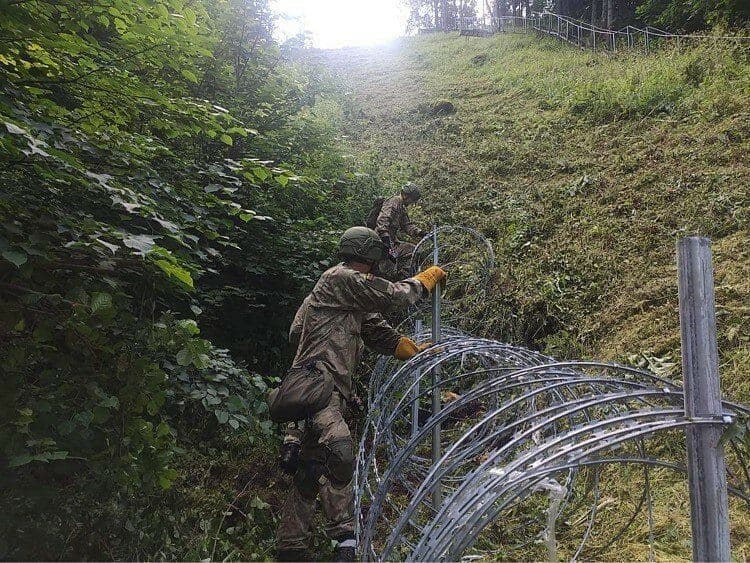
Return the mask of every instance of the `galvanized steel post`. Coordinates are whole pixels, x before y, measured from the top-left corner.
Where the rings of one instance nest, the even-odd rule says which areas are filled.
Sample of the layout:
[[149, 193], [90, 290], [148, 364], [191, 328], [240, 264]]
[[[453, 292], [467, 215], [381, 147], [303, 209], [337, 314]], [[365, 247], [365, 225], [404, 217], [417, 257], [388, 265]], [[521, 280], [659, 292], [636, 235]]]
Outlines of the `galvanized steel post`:
[[723, 448], [719, 443], [723, 428], [717, 423], [721, 420], [722, 412], [716, 332], [713, 271], [709, 238], [687, 236], [677, 243], [678, 281], [684, 387], [685, 414], [688, 419], [715, 419], [717, 424], [693, 425], [687, 428], [687, 462], [691, 508], [693, 561], [729, 561], [730, 553], [727, 482]]
[[[418, 433], [419, 427], [419, 406], [420, 384], [421, 373], [419, 369], [414, 369], [414, 389], [413, 394], [414, 402], [412, 406], [412, 436], [414, 436]], [[418, 318], [415, 322], [415, 335], [418, 337], [422, 332], [422, 320]]]
[[[441, 339], [441, 293], [439, 285], [434, 288], [432, 296], [432, 340], [436, 345]], [[432, 417], [437, 416], [441, 409], [441, 396], [439, 384], [441, 371], [439, 366], [435, 366], [432, 370], [432, 383], [433, 387], [432, 400]], [[441, 429], [441, 425], [437, 424], [433, 429], [432, 434], [432, 459], [433, 465], [436, 465], [441, 456], [440, 439]], [[438, 265], [439, 261], [439, 254], [437, 230], [437, 224], [433, 228], [433, 261], [434, 265]], [[437, 510], [442, 502], [442, 492], [440, 483], [438, 481], [433, 492], [433, 507]]]

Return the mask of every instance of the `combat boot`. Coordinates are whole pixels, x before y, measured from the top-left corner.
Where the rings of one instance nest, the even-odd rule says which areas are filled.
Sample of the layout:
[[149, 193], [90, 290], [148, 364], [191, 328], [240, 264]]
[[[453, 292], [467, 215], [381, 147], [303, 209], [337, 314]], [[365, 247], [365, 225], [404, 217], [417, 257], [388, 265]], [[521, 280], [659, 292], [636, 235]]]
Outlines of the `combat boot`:
[[338, 544], [335, 551], [334, 561], [345, 562], [352, 562], [357, 560], [356, 545], [354, 535], [350, 533], [347, 533], [338, 538]]
[[307, 551], [303, 549], [278, 549], [276, 556], [276, 560], [279, 562], [294, 562], [307, 561]]
[[355, 547], [351, 546], [340, 546], [336, 548], [334, 561], [341, 562], [352, 562], [357, 561], [356, 551]]

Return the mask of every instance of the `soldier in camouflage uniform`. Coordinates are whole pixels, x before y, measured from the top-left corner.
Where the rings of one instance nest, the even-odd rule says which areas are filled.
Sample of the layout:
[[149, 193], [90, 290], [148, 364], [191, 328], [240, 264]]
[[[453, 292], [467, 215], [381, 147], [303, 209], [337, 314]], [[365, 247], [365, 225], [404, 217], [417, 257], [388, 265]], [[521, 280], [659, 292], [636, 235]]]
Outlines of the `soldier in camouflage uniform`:
[[376, 221], [375, 229], [388, 250], [388, 257], [377, 265], [377, 273], [389, 279], [394, 280], [408, 275], [408, 267], [415, 249], [415, 244], [399, 241], [398, 233], [403, 232], [417, 239], [423, 238], [427, 233], [412, 223], [409, 218], [406, 207], [420, 200], [421, 193], [417, 186], [410, 182], [403, 186], [400, 194], [392, 196], [384, 201]]
[[299, 342], [296, 355], [290, 371], [307, 370], [313, 376], [327, 374], [333, 378], [334, 388], [327, 405], [307, 419], [302, 432], [299, 466], [294, 476], [294, 486], [283, 504], [281, 522], [277, 532], [277, 556], [280, 561], [304, 560], [311, 537], [312, 520], [318, 495], [327, 521], [326, 532], [329, 537], [338, 541], [337, 560], [354, 561], [355, 556], [352, 478], [355, 461], [352, 437], [344, 416], [346, 404], [352, 397], [352, 373], [365, 345], [383, 354], [393, 355], [402, 360], [412, 357], [427, 345], [419, 346], [390, 327], [381, 314], [396, 308], [408, 307], [433, 290], [446, 276], [436, 265], [411, 278], [395, 284], [375, 276], [369, 270], [385, 255], [385, 248], [377, 234], [367, 227], [352, 227], [342, 237], [338, 251], [344, 261], [324, 273], [298, 310], [290, 331], [290, 338]]

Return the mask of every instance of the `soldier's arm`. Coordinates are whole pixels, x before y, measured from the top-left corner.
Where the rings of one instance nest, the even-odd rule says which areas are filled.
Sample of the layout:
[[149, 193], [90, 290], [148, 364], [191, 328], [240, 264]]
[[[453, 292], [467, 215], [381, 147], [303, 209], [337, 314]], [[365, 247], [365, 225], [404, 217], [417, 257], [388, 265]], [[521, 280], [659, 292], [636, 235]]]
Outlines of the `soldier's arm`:
[[362, 322], [361, 333], [362, 340], [367, 347], [383, 355], [393, 355], [395, 350], [402, 335], [392, 328], [384, 318], [378, 313], [373, 313], [366, 316]]
[[346, 278], [346, 294], [341, 296], [343, 301], [347, 306], [371, 313], [384, 313], [394, 309], [405, 308], [415, 303], [427, 293], [424, 286], [419, 280], [412, 278], [394, 283], [370, 274], [363, 274], [355, 272]]
[[397, 241], [390, 241], [390, 235], [391, 225], [397, 220], [398, 210], [398, 200], [395, 198], [389, 198], [384, 202], [376, 222], [376, 231], [386, 245], [390, 246], [391, 242], [394, 243]]
[[297, 346], [301, 337], [305, 314], [307, 309], [310, 297], [307, 296], [297, 311], [289, 330], [289, 341], [292, 345]]
[[402, 215], [401, 230], [413, 237], [421, 239], [425, 235], [425, 231], [421, 229], [413, 223], [411, 221], [405, 208]]

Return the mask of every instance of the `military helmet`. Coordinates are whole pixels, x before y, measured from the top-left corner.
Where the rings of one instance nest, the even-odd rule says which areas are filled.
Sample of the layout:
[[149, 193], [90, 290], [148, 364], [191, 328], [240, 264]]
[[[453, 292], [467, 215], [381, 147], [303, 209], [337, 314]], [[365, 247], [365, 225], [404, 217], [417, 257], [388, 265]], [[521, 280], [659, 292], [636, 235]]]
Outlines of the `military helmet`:
[[415, 184], [411, 182], [407, 182], [402, 188], [401, 193], [409, 197], [414, 201], [420, 200], [421, 193], [419, 187]]
[[385, 245], [375, 231], [369, 228], [362, 226], [350, 227], [345, 231], [340, 240], [338, 250], [339, 255], [343, 258], [356, 259], [366, 263], [374, 263], [384, 259], [387, 253]]

